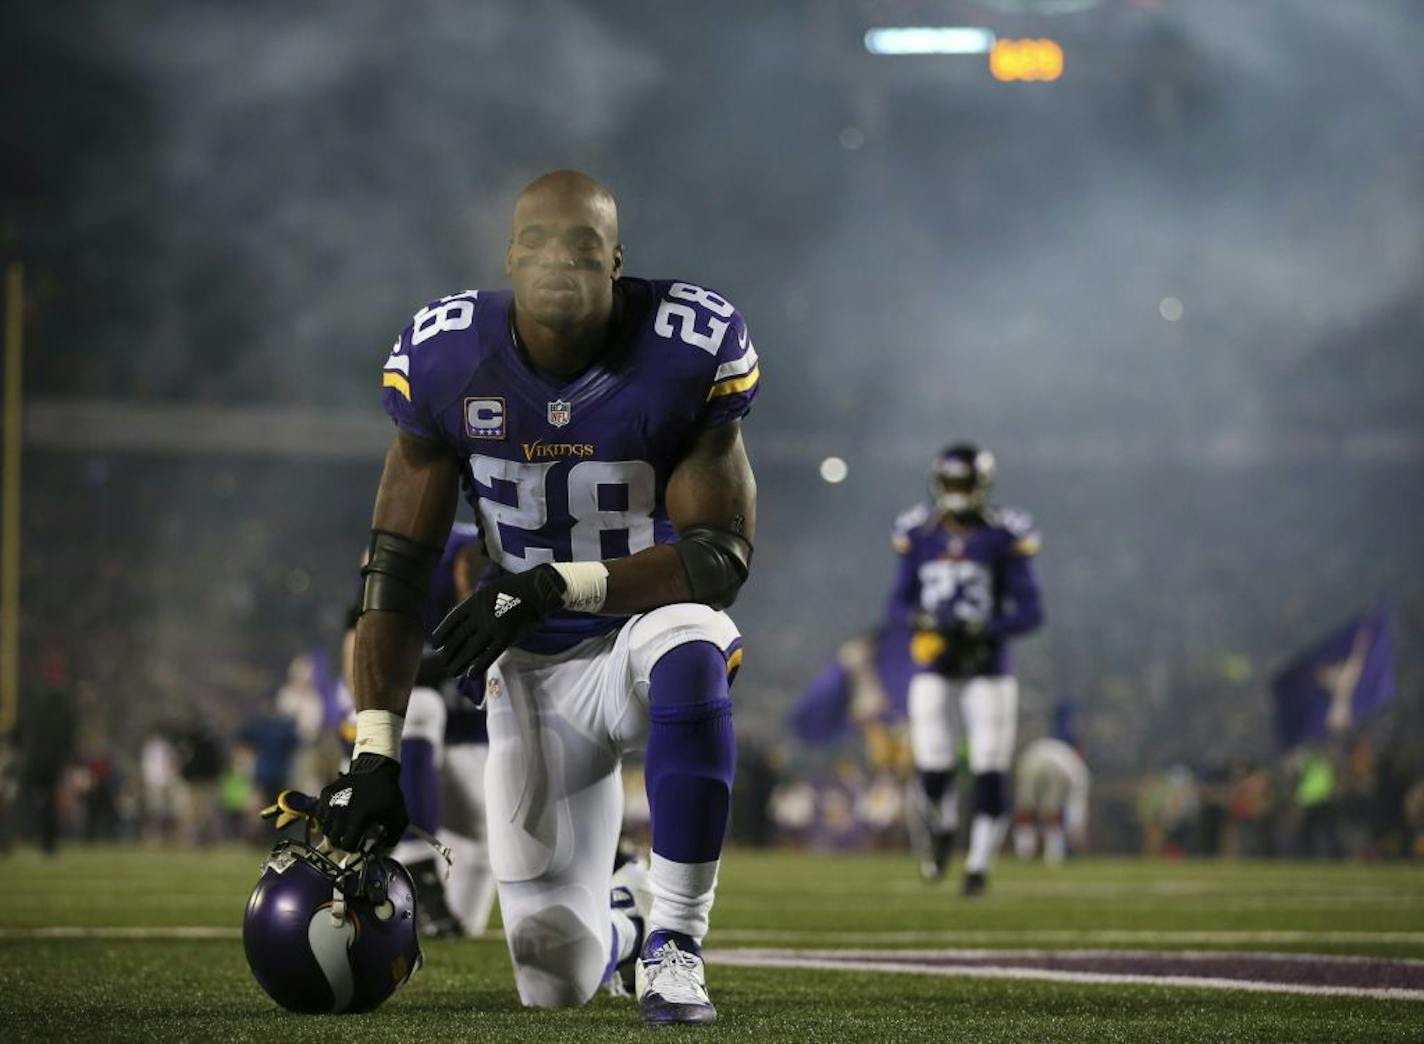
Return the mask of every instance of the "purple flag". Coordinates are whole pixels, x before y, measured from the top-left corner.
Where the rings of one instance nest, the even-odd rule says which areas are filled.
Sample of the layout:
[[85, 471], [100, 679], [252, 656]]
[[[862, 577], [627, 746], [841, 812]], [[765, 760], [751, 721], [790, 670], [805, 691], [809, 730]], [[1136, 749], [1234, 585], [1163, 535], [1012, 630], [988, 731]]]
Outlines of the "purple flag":
[[1307, 647], [1276, 676], [1273, 683], [1277, 737], [1282, 747], [1289, 748], [1307, 741], [1346, 732], [1351, 726], [1383, 708], [1395, 697], [1394, 628], [1387, 608], [1381, 605]]

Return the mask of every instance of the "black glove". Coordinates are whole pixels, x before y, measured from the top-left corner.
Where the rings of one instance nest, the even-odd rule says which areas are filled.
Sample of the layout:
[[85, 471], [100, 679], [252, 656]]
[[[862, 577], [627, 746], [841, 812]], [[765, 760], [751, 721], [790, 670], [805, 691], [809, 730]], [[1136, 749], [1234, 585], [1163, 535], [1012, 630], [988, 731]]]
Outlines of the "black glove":
[[937, 667], [947, 676], [961, 678], [971, 677], [987, 673], [992, 667], [994, 652], [994, 641], [986, 634], [983, 623], [960, 620], [940, 632], [946, 640], [946, 648]]
[[348, 771], [322, 789], [316, 813], [322, 832], [334, 846], [348, 852], [359, 852], [367, 845], [389, 848], [398, 842], [410, 824], [399, 782], [399, 762], [388, 757], [370, 752], [357, 755]]
[[506, 576], [483, 587], [455, 606], [435, 629], [432, 639], [451, 675], [482, 675], [513, 642], [533, 630], [552, 612], [562, 607], [567, 584], [551, 565], [543, 564], [525, 572]]

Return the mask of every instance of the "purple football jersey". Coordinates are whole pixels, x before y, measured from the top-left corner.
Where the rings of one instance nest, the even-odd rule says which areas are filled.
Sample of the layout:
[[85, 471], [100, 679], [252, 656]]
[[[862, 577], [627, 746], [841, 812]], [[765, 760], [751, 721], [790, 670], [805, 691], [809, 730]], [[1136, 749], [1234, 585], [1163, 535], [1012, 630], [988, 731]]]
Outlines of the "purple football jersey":
[[900, 556], [898, 574], [887, 605], [887, 616], [893, 623], [906, 623], [928, 614], [940, 628], [949, 628], [958, 623], [980, 624], [995, 646], [990, 674], [1009, 674], [1007, 639], [1032, 631], [1043, 622], [1039, 588], [1031, 563], [1040, 546], [1040, 536], [1026, 512], [1009, 509], [990, 510], [986, 523], [958, 535], [950, 532], [928, 505], [921, 504], [902, 514], [895, 524], [893, 543]]
[[[746, 415], [758, 390], [759, 362], [741, 315], [720, 294], [683, 282], [622, 278], [614, 338], [606, 354], [579, 375], [567, 380], [537, 370], [514, 340], [512, 291], [468, 291], [440, 299], [418, 312], [394, 346], [383, 370], [384, 408], [403, 432], [448, 446], [463, 462], [463, 487], [476, 516], [493, 575], [523, 571], [542, 563], [616, 559], [678, 538], [665, 509], [665, 485], [698, 433]], [[518, 645], [534, 652], [556, 652], [621, 625], [624, 618], [561, 611]]]

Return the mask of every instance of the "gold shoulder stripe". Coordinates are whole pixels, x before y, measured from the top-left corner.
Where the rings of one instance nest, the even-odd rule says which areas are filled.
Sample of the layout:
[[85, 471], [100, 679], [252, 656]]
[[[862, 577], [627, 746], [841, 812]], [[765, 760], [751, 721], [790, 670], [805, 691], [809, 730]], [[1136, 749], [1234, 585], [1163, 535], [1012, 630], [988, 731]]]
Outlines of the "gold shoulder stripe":
[[413, 401], [408, 380], [399, 373], [384, 371], [383, 376], [383, 387], [394, 388], [409, 401]]
[[744, 391], [756, 385], [759, 380], [759, 366], [752, 368], [751, 373], [739, 378], [726, 380], [713, 385], [707, 397], [708, 402], [715, 398]]
[[740, 667], [743, 661], [743, 649], [738, 647], [727, 660], [727, 670], [729, 674], [733, 671]]

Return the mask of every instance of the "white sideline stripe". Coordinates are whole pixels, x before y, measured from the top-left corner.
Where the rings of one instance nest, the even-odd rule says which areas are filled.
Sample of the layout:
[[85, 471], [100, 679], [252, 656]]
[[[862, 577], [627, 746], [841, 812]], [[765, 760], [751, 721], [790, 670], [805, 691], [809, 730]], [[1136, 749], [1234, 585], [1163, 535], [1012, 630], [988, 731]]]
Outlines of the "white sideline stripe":
[[0, 928], [0, 939], [109, 939], [223, 940], [241, 938], [241, 929], [236, 927], [202, 926], [123, 927], [43, 926], [38, 927]]
[[1026, 941], [1076, 943], [1138, 943], [1219, 944], [1242, 943], [1314, 943], [1424, 945], [1424, 932], [1269, 930], [1218, 930], [1204, 931], [1182, 930], [901, 930], [883, 931], [714, 929], [710, 934], [715, 944], [768, 941], [795, 941], [822, 942], [834, 939], [871, 944], [954, 942], [1002, 943], [1021, 940]]
[[1031, 980], [1083, 984], [1108, 984], [1238, 990], [1256, 992], [1363, 997], [1384, 1000], [1424, 1001], [1424, 990], [1287, 984], [1258, 981], [1186, 976], [1156, 976], [1121, 973], [1084, 972], [991, 966], [964, 966], [918, 965], [871, 960], [842, 961], [821, 957], [805, 957], [786, 951], [732, 950], [706, 953], [706, 959], [712, 963], [753, 967], [835, 970], [956, 977]]
[[[36, 927], [0, 927], [0, 939], [80, 940], [89, 939], [112, 940], [226, 940], [241, 939], [241, 928], [222, 926], [122, 926], [98, 927], [68, 926], [40, 926]], [[501, 930], [484, 930], [469, 937], [478, 940], [502, 940], [504, 936]]]

